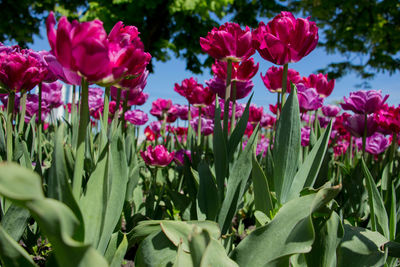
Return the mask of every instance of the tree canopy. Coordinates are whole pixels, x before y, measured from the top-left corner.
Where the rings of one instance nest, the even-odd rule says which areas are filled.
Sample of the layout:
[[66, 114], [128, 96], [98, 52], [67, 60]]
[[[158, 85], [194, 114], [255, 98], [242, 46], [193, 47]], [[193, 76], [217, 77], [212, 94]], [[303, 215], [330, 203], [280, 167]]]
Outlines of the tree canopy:
[[213, 61], [203, 54], [199, 45], [199, 38], [215, 27], [219, 27], [219, 20], [225, 16], [238, 23], [252, 27], [256, 27], [260, 18], [271, 18], [282, 10], [288, 10], [302, 16], [310, 16], [320, 27], [320, 46], [324, 47], [328, 53], [339, 53], [345, 56], [345, 60], [329, 64], [323, 71], [328, 73], [331, 78], [339, 78], [350, 72], [356, 72], [363, 78], [370, 78], [377, 72], [385, 72], [392, 74], [400, 70], [400, 3], [396, 0], [333, 0], [329, 1], [315, 0], [290, 1], [284, 2], [277, 0], [272, 1], [232, 0], [99, 0], [87, 1], [69, 0], [65, 1], [55, 0], [34, 1], [30, 0], [1, 0], [0, 5], [3, 17], [0, 23], [0, 41], [11, 40], [23, 46], [33, 42], [33, 36], [39, 34], [39, 29], [45, 19], [48, 10], [55, 10], [58, 15], [66, 15], [69, 19], [91, 20], [99, 17], [104, 23], [105, 28], [109, 31], [117, 21], [121, 20], [127, 25], [135, 25], [139, 29], [146, 51], [150, 52], [155, 60], [167, 61], [171, 54], [186, 61], [187, 69], [195, 73], [202, 73]]

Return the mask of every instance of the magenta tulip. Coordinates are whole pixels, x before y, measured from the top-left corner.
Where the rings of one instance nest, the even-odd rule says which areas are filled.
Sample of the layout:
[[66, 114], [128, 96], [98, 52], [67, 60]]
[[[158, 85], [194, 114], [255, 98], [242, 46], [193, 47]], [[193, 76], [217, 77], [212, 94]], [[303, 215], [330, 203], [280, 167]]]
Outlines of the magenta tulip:
[[218, 28], [214, 28], [209, 32], [205, 38], [201, 37], [200, 40], [200, 45], [203, 51], [207, 53], [212, 57], [216, 59], [225, 61], [230, 60], [234, 62], [238, 62], [244, 60], [248, 58], [256, 52], [252, 46], [252, 36], [249, 28], [248, 27], [244, 30], [236, 23], [227, 22]]
[[363, 90], [360, 90], [356, 92], [351, 92], [349, 98], [344, 97], [344, 103], [341, 103], [341, 107], [345, 110], [351, 110], [358, 114], [369, 114], [374, 113], [380, 110], [382, 106], [385, 102], [388, 99], [389, 95], [385, 95], [382, 99], [382, 94], [381, 90], [371, 90], [367, 91]]
[[303, 82], [307, 85], [305, 86], [315, 88], [318, 93], [321, 97], [325, 97], [329, 96], [332, 92], [334, 88], [335, 84], [335, 80], [334, 79], [329, 81], [328, 80], [327, 74], [324, 75], [321, 73], [317, 74], [311, 74], [308, 78], [304, 76]]
[[332, 105], [326, 105], [322, 107], [322, 113], [327, 117], [328, 117], [332, 118], [337, 116], [340, 111], [340, 108], [338, 106]]
[[[281, 93], [282, 91], [282, 83], [283, 67], [278, 68], [274, 66], [271, 66], [267, 71], [264, 77], [263, 76], [260, 72], [261, 78], [263, 80], [264, 84], [270, 92], [274, 93], [276, 92]], [[300, 74], [296, 71], [292, 69], [288, 69], [287, 82], [288, 88], [287, 86], [287, 91], [289, 94], [291, 90], [290, 83], [296, 84], [300, 82], [301, 78]]]
[[210, 87], [205, 87], [201, 84], [196, 81], [198, 80], [192, 77], [188, 79], [184, 79], [180, 85], [176, 83], [175, 84], [174, 90], [187, 99], [189, 103], [195, 106], [200, 106], [202, 107], [210, 105], [215, 99], [215, 94], [208, 88]]
[[258, 28], [254, 30], [252, 34], [254, 42], [254, 46], [263, 58], [277, 65], [283, 65], [292, 62], [297, 62], [312, 51], [316, 46], [318, 42], [318, 28], [315, 22], [309, 21], [309, 19], [295, 18], [292, 13], [283, 11], [266, 25], [262, 22], [260, 22]]
[[153, 166], [164, 167], [170, 164], [171, 162], [174, 158], [175, 152], [173, 152], [169, 153], [167, 149], [162, 145], [158, 145], [154, 147], [154, 150], [152, 146], [148, 146], [146, 150], [140, 152], [141, 156], [145, 162], [147, 164]]
[[137, 109], [138, 110], [129, 110], [125, 112], [125, 120], [133, 124], [138, 126], [146, 124], [148, 120], [148, 117], [146, 113], [142, 111]]
[[[226, 88], [225, 80], [221, 79], [216, 76], [214, 76], [214, 78], [207, 81], [206, 82], [207, 86], [215, 93], [219, 95], [222, 98], [226, 97], [225, 96], [225, 92]], [[251, 91], [254, 86], [253, 82], [250, 80], [246, 81], [237, 81], [235, 82], [236, 90], [236, 99], [241, 99], [246, 97]]]

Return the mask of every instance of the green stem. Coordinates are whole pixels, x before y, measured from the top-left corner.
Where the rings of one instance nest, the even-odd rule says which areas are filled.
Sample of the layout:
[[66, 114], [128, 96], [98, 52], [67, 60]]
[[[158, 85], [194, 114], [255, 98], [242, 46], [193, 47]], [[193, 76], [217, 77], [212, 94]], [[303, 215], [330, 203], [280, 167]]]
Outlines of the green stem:
[[277, 112], [276, 117], [277, 121], [278, 120], [280, 115], [280, 109], [281, 105], [280, 100], [281, 93], [278, 92], [277, 95], [277, 109], [276, 114]]
[[117, 121], [118, 119], [119, 111], [121, 96], [121, 90], [122, 90], [121, 88], [117, 88], [117, 92], [116, 107], [113, 120]]
[[81, 191], [82, 181], [84, 170], [85, 148], [85, 142], [87, 130], [89, 119], [88, 94], [88, 83], [82, 77], [82, 87], [81, 96], [80, 103], [81, 101], [80, 113], [80, 117], [78, 133], [78, 140], [77, 144], [75, 165], [73, 179], [73, 194], [77, 200], [79, 200]]
[[282, 109], [284, 105], [286, 100], [287, 84], [288, 68], [288, 64], [289, 63], [285, 64], [283, 68], [282, 83]]
[[128, 109], [128, 100], [130, 91], [128, 90], [127, 90], [123, 103], [123, 112], [121, 120], [123, 128], [123, 131], [125, 134], [126, 130], [126, 125], [125, 114]]
[[232, 68], [232, 60], [228, 60], [227, 63], [227, 78], [226, 82], [225, 99], [224, 109], [223, 124], [223, 131], [226, 142], [228, 141], [228, 127], [229, 109], [229, 105], [231, 88]]
[[109, 110], [110, 92], [110, 88], [108, 85], [105, 89], [104, 105], [103, 112], [103, 124], [102, 126], [106, 133], [107, 133], [108, 126]]
[[[18, 133], [21, 134], [22, 134], [24, 126], [26, 110], [26, 106], [27, 94], [24, 90], [24, 92], [21, 92], [20, 110], [21, 112], [20, 111], [19, 129]], [[41, 102], [40, 101], [41, 100], [39, 96], [39, 101], [40, 104]], [[39, 104], [39, 106], [41, 109], [41, 105]]]
[[76, 101], [75, 103], [76, 97], [76, 87], [74, 84], [72, 87], [72, 93], [71, 108], [71, 122], [72, 120], [72, 114], [74, 114], [76, 106], [75, 105]]
[[232, 102], [233, 102], [232, 107], [231, 122], [230, 133], [231, 135], [235, 127], [236, 121], [236, 88], [236, 81], [233, 81], [232, 84]]
[[13, 158], [13, 136], [12, 132], [13, 132], [12, 126], [13, 128], [12, 122], [13, 124], [13, 116], [15, 97], [15, 92], [10, 92], [8, 96], [7, 111], [7, 125], [6, 123], [7, 130], [6, 128], [7, 134], [7, 161], [11, 162]]
[[367, 128], [367, 113], [365, 113], [364, 116], [364, 131], [362, 141], [362, 152], [364, 159], [365, 157], [365, 152], [366, 144]]
[[198, 120], [197, 135], [197, 144], [200, 148], [201, 142], [201, 115], [202, 109], [200, 106], [199, 109]]

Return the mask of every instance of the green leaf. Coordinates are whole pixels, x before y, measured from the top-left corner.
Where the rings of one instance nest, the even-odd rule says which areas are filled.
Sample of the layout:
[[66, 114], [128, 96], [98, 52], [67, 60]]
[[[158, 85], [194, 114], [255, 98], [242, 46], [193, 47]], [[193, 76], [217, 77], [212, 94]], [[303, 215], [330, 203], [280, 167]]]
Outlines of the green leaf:
[[253, 152], [252, 171], [252, 175], [254, 195], [255, 211], [260, 211], [266, 214], [270, 214], [271, 211], [273, 211], [273, 205], [267, 179], [256, 158], [255, 154]]
[[122, 241], [118, 247], [117, 251], [116, 252], [113, 257], [110, 267], [118, 267], [122, 266], [122, 265], [126, 251], [127, 251], [128, 243], [126, 236], [127, 235], [123, 235], [123, 237]]
[[[391, 237], [390, 236], [389, 229], [389, 223], [384, 203], [376, 186], [371, 174], [368, 169], [363, 158], [362, 159], [362, 167], [366, 180], [367, 189], [368, 193], [368, 199], [370, 210], [370, 217], [372, 230], [375, 231], [377, 230], [387, 238]], [[375, 216], [377, 220], [377, 225], [375, 220]]]
[[104, 224], [101, 230], [101, 235], [97, 249], [103, 254], [122, 213], [128, 180], [128, 169], [125, 150], [125, 146], [123, 142], [121, 134], [114, 134], [111, 144], [110, 170], [109, 174], [110, 184], [109, 193], [107, 201], [106, 211], [103, 218]]
[[190, 254], [193, 262], [193, 266], [197, 267], [218, 266], [239, 266], [227, 256], [224, 248], [218, 241], [211, 237], [209, 233], [205, 230], [197, 231], [195, 230], [191, 235], [189, 239], [190, 250]]
[[198, 220], [215, 220], [219, 209], [220, 204], [219, 201], [218, 190], [216, 186], [214, 181], [215, 179], [212, 174], [210, 170], [208, 165], [203, 161], [201, 161], [198, 167], [199, 175], [199, 188], [197, 194], [197, 216]]
[[[64, 131], [63, 126], [58, 128], [54, 137], [54, 147], [52, 160], [52, 164], [49, 171], [48, 182], [48, 197], [58, 200], [64, 203], [72, 210], [83, 225], [83, 219], [81, 211], [72, 193], [72, 189], [70, 184], [68, 181], [71, 177], [68, 176], [68, 174], [63, 146], [63, 135]], [[84, 232], [82, 232], [80, 241], [84, 241]]]
[[107, 204], [109, 186], [108, 175], [108, 163], [109, 159], [108, 146], [106, 146], [99, 157], [99, 159], [95, 169], [90, 176], [86, 186], [86, 193], [82, 195], [79, 204], [81, 208], [84, 220], [85, 228], [85, 243], [93, 244], [94, 247], [97, 247], [99, 243], [102, 231]]
[[396, 202], [397, 204], [396, 197], [396, 193], [394, 183], [394, 181], [393, 180], [391, 187], [391, 198], [390, 217], [389, 229], [390, 235], [390, 240], [394, 240], [396, 236], [397, 220], [397, 211]]
[[236, 150], [238, 145], [242, 139], [244, 135], [246, 130], [249, 117], [249, 107], [254, 93], [253, 92], [251, 96], [250, 96], [245, 108], [237, 124], [230, 137], [229, 138], [227, 149], [228, 160], [232, 160], [233, 159], [233, 155]]
[[165, 266], [172, 265], [175, 261], [177, 254], [176, 247], [165, 235], [161, 230], [154, 232], [145, 238], [140, 244], [137, 251], [135, 258], [135, 265], [142, 267], [152, 267]]
[[337, 267], [345, 267], [349, 266], [356, 267], [368, 266], [373, 267], [383, 266], [386, 260], [387, 255], [380, 249], [388, 240], [383, 236], [377, 232], [373, 232], [363, 228], [355, 227], [348, 225], [344, 225], [344, 236], [339, 248], [337, 252]]
[[274, 168], [274, 184], [277, 197], [279, 203], [285, 203], [288, 199], [291, 187], [297, 170], [299, 159], [301, 135], [300, 124], [300, 115], [299, 106], [296, 89], [294, 87], [284, 106], [280, 117], [277, 123], [277, 127], [273, 152]]
[[28, 267], [37, 266], [34, 262], [30, 255], [10, 236], [4, 230], [0, 225], [0, 258], [4, 266], [11, 267], [17, 267], [24, 266]]
[[175, 260], [173, 267], [192, 267], [193, 265], [192, 261], [191, 256], [190, 254], [185, 252], [182, 248], [182, 244], [181, 242], [178, 246], [176, 259]]
[[79, 237], [83, 227], [80, 222], [71, 210], [65, 204], [53, 199], [44, 198], [41, 186], [41, 179], [37, 174], [31, 171], [17, 165], [8, 163], [0, 166], [0, 194], [6, 197], [28, 209], [41, 229], [47, 237], [54, 248], [55, 255], [59, 266], [101, 266], [99, 267], [107, 266], [106, 260], [90, 246], [79, 242]]
[[237, 211], [238, 206], [240, 201], [244, 195], [248, 179], [250, 175], [252, 167], [252, 159], [253, 147], [255, 140], [258, 135], [258, 127], [256, 127], [244, 150], [240, 155], [233, 165], [231, 173], [228, 181], [226, 194], [221, 207], [218, 217], [218, 222], [221, 228], [222, 234], [226, 234], [229, 230], [232, 223], [232, 220]]
[[231, 253], [230, 256], [240, 266], [275, 266], [274, 263], [283, 261], [287, 262], [289, 256], [300, 253], [306, 253], [310, 251], [315, 237], [311, 214], [326, 204], [337, 195], [341, 187], [337, 186], [329, 188], [323, 188], [317, 192], [290, 201], [283, 205], [271, 222], [253, 231], [244, 239], [239, 244]]
[[224, 194], [225, 182], [225, 178], [227, 174], [227, 167], [228, 161], [227, 150], [224, 136], [221, 124], [221, 110], [218, 104], [218, 102], [216, 99], [216, 105], [214, 123], [213, 145], [214, 159], [214, 165], [217, 184], [219, 192], [220, 200], [221, 202]]
[[299, 169], [296, 174], [293, 181], [288, 198], [289, 200], [298, 197], [301, 190], [305, 187], [312, 187], [314, 184], [317, 177], [323, 161], [325, 156], [329, 141], [332, 127], [332, 122], [330, 122], [323, 135], [319, 138]]
[[316, 267], [324, 266], [325, 267], [336, 267], [336, 252], [337, 248], [341, 241], [344, 235], [344, 230], [340, 219], [338, 215], [334, 212], [332, 212], [328, 220], [322, 219], [313, 224], [316, 228], [316, 237], [310, 253], [305, 254], [307, 262], [307, 266], [311, 267], [315, 266]]
[[1, 225], [3, 228], [9, 235], [11, 237], [16, 241], [18, 242], [20, 239], [27, 225], [27, 223], [30, 217], [30, 214], [28, 210], [13, 203], [12, 203], [8, 209], [7, 210], [4, 216], [1, 221]]

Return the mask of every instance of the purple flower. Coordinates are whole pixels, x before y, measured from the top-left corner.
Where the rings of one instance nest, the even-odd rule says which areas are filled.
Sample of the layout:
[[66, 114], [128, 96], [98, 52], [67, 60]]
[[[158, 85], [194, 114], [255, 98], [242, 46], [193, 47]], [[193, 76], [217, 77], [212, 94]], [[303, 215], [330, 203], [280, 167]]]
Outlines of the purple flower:
[[[201, 119], [201, 134], [205, 136], [207, 136], [214, 132], [214, 121], [210, 119], [207, 119], [203, 117]], [[190, 121], [191, 126], [196, 132], [198, 128], [198, 126], [199, 117], [198, 117], [195, 118]]]
[[103, 95], [103, 91], [101, 88], [95, 87], [89, 87], [88, 99], [89, 111], [90, 115], [94, 117], [95, 119], [99, 119], [103, 108], [104, 102]]
[[301, 128], [301, 145], [304, 146], [304, 147], [309, 145], [310, 133], [311, 131], [310, 127], [306, 126]]
[[[353, 115], [348, 117], [347, 118], [343, 123], [344, 127], [354, 136], [358, 137], [362, 137], [364, 132], [365, 123], [365, 119], [364, 115], [356, 114]], [[373, 135], [377, 129], [377, 125], [374, 119], [374, 115], [368, 115], [367, 120], [367, 137]]]
[[81, 79], [82, 79], [78, 74], [78, 73], [62, 66], [57, 60], [55, 56], [51, 54], [48, 54], [43, 56], [44, 61], [48, 64], [47, 65], [49, 72], [51, 72], [61, 80], [66, 83], [68, 84], [75, 85], [81, 85]]
[[306, 88], [303, 84], [299, 83], [301, 84], [297, 84], [298, 92], [298, 98], [301, 112], [302, 111], [303, 112], [320, 109], [319, 108], [323, 105], [323, 98], [321, 98], [315, 89], [316, 88]]
[[148, 121], [148, 117], [146, 113], [140, 110], [130, 110], [125, 112], [125, 120], [126, 120], [133, 124], [138, 126], [143, 125]]
[[[215, 76], [211, 79], [207, 81], [206, 82], [207, 86], [215, 93], [219, 95], [222, 98], [226, 97], [225, 96], [226, 85], [225, 80], [222, 79]], [[254, 86], [253, 82], [250, 80], [246, 81], [236, 81], [236, 99], [241, 99], [246, 97], [250, 92]], [[232, 92], [231, 95], [232, 97]]]
[[265, 115], [264, 113], [261, 119], [260, 124], [260, 125], [265, 128], [272, 128], [276, 122], [276, 118], [269, 114], [265, 113]]
[[187, 105], [182, 105], [176, 104], [175, 106], [177, 109], [177, 116], [182, 120], [188, 120], [188, 111], [189, 109]]
[[179, 165], [183, 166], [185, 161], [184, 162], [185, 154], [190, 161], [191, 161], [191, 152], [192, 151], [188, 150], [181, 149], [175, 153], [174, 161]]
[[351, 110], [355, 113], [360, 114], [370, 114], [380, 110], [382, 106], [389, 96], [390, 95], [385, 95], [382, 99], [382, 94], [381, 90], [370, 90], [368, 91], [362, 90], [355, 92], [351, 92], [349, 98], [344, 97], [344, 103], [341, 103], [341, 107], [345, 110]]
[[371, 136], [366, 139], [366, 146], [365, 148], [367, 152], [374, 155], [378, 155], [385, 151], [390, 144], [390, 143], [389, 139], [384, 136], [383, 134], [376, 132]]
[[322, 107], [322, 112], [326, 117], [330, 117], [332, 118], [337, 116], [337, 115], [340, 111], [340, 107], [339, 107], [335, 105], [326, 105]]
[[42, 83], [42, 99], [50, 109], [55, 108], [57, 108], [63, 105], [62, 96], [62, 85], [61, 83], [56, 81], [57, 82], [49, 83]]
[[154, 133], [159, 134], [160, 134], [161, 130], [161, 122], [159, 121], [154, 121], [150, 123], [149, 126], [149, 127]]

